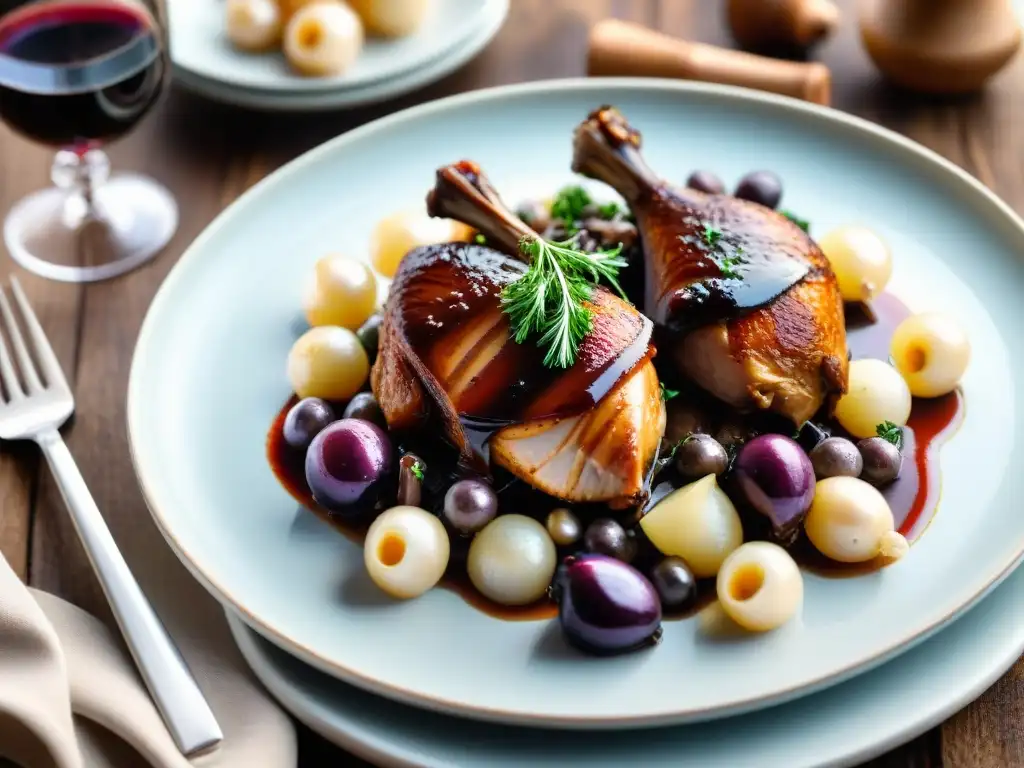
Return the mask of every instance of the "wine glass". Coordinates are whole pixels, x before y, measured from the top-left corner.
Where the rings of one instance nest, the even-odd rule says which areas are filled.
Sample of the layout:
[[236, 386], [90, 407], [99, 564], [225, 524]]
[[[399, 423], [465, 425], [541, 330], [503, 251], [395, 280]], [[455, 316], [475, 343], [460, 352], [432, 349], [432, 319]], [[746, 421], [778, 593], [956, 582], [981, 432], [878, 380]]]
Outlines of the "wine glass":
[[134, 174], [110, 174], [110, 162], [101, 147], [131, 130], [157, 101], [167, 80], [169, 68], [161, 9], [153, 0], [0, 0], [0, 118], [17, 133], [57, 149], [51, 170], [52, 186], [21, 199], [9, 212], [4, 223], [4, 241], [12, 257], [25, 268], [47, 278], [69, 282], [90, 282], [118, 276], [153, 258], [171, 238], [178, 225], [178, 208], [170, 192], [150, 178]]

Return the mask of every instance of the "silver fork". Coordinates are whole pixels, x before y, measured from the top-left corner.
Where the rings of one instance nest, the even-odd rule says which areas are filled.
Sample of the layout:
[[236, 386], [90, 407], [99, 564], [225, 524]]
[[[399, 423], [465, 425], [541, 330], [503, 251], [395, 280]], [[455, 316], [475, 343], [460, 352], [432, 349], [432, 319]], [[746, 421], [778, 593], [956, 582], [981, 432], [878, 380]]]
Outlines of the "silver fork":
[[0, 336], [0, 381], [5, 391], [0, 399], [0, 440], [26, 439], [36, 441], [45, 456], [131, 654], [175, 742], [183, 754], [190, 755], [216, 745], [223, 739], [221, 729], [182, 657], [129, 570], [58, 430], [74, 411], [74, 399], [54, 353], [17, 280], [12, 277], [11, 288], [28, 340], [27, 345], [5, 291], [0, 287], [0, 315], [21, 373], [20, 381], [5, 341]]

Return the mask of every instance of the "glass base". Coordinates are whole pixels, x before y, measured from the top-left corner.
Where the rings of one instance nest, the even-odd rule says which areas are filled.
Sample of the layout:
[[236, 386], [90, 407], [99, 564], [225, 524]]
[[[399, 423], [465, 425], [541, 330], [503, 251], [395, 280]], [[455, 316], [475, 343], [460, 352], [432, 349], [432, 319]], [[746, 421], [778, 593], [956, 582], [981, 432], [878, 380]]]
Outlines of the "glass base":
[[57, 186], [31, 194], [17, 203], [10, 211], [4, 224], [4, 241], [13, 259], [28, 270], [45, 278], [66, 282], [83, 283], [108, 279], [125, 273], [152, 259], [168, 242], [177, 229], [179, 211], [171, 194], [155, 181], [139, 175], [117, 175], [106, 179], [106, 158], [100, 153], [87, 153], [85, 158], [62, 152], [54, 163], [53, 178]]

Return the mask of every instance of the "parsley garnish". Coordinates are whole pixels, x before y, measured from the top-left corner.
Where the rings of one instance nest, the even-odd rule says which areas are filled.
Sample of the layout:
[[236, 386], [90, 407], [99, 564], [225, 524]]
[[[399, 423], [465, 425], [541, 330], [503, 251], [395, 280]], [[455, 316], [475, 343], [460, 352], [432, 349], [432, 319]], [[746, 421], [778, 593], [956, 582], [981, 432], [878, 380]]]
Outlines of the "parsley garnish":
[[484, 245], [487, 241], [485, 236], [481, 233], [477, 233], [474, 237], [474, 242], [477, 244]]
[[560, 190], [552, 202], [550, 210], [552, 218], [560, 220], [564, 223], [568, 234], [574, 234], [578, 228], [574, 223], [582, 219], [584, 209], [593, 202], [586, 190], [579, 186], [567, 186]]
[[804, 231], [809, 233], [810, 225], [809, 221], [801, 218], [791, 212], [786, 210], [783, 210], [779, 212], [794, 223]]
[[710, 225], [705, 223], [703, 235], [705, 242], [710, 246], [714, 247], [721, 238], [723, 234], [722, 231]]
[[890, 421], [886, 421], [876, 425], [876, 434], [881, 438], [892, 444], [898, 448], [902, 448], [903, 434], [903, 428]]
[[413, 463], [410, 469], [411, 472], [418, 480], [423, 481], [424, 477], [424, 472], [423, 465], [418, 461]]
[[618, 203], [613, 201], [600, 205], [598, 209], [599, 216], [604, 219], [611, 220], [618, 214], [621, 209]]
[[532, 260], [526, 273], [503, 289], [501, 299], [503, 311], [509, 315], [515, 342], [521, 344], [534, 334], [538, 334], [537, 345], [545, 349], [544, 366], [566, 368], [574, 365], [579, 345], [592, 327], [592, 312], [583, 304], [591, 298], [594, 284], [603, 279], [623, 295], [617, 279], [619, 269], [626, 266], [626, 260], [620, 255], [621, 247], [608, 251], [583, 252], [576, 248], [574, 240], [552, 243], [539, 238], [520, 240], [520, 251]]
[[668, 401], [676, 397], [680, 394], [680, 390], [669, 389], [665, 387], [664, 383], [660, 383], [661, 395], [663, 401]]
[[715, 261], [719, 267], [723, 277], [728, 278], [736, 278], [740, 277], [739, 271], [736, 269], [742, 262], [740, 258], [736, 255], [724, 255]]

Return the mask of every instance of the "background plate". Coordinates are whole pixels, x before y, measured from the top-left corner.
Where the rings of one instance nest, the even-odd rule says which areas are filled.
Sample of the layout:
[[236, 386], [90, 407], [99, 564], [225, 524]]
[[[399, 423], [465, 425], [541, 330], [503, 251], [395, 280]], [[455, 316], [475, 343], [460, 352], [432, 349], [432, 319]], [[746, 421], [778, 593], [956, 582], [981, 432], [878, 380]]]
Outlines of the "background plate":
[[380, 102], [400, 96], [439, 80], [468, 62], [486, 47], [502, 27], [509, 8], [509, 0], [485, 0], [485, 8], [464, 44], [406, 73], [381, 81], [358, 87], [348, 87], [325, 91], [301, 92], [280, 92], [252, 90], [200, 77], [181, 67], [175, 61], [174, 76], [176, 82], [193, 91], [213, 100], [237, 106], [268, 111], [307, 112], [362, 106]]
[[[843, 114], [744, 90], [657, 81], [554, 81], [482, 91], [417, 107], [345, 134], [283, 168], [250, 190], [215, 221], [180, 260], [156, 296], [140, 334], [129, 387], [129, 434], [140, 482], [161, 531], [198, 579], [266, 636], [311, 664], [382, 695], [479, 718], [567, 727], [633, 727], [713, 717], [779, 702], [849, 677], [927, 637], [1006, 576], [1024, 549], [1024, 518], [1018, 511], [1024, 476], [1006, 469], [1024, 462], [1017, 442], [1024, 335], [1017, 333], [1024, 230], [1014, 214], [967, 174], [909, 141]], [[483, 615], [443, 589], [402, 605], [386, 600], [364, 575], [361, 549], [295, 504], [275, 480], [264, 457], [265, 429], [289, 393], [283, 363], [297, 333], [301, 290], [315, 260], [327, 252], [365, 253], [372, 223], [397, 208], [421, 204], [438, 165], [466, 157], [477, 160], [508, 198], [549, 191], [567, 180], [572, 129], [593, 107], [616, 103], [644, 135], [650, 165], [669, 178], [683, 179], [697, 165], [715, 170], [730, 182], [754, 167], [774, 168], [786, 182], [785, 207], [810, 220], [817, 234], [849, 220], [868, 223], [889, 241], [896, 255], [891, 290], [915, 309], [941, 308], [956, 314], [971, 332], [974, 357], [964, 383], [968, 417], [943, 452], [943, 501], [938, 517], [902, 562], [868, 577], [835, 580], [806, 576], [803, 617], [772, 634], [731, 639], [719, 637], [707, 611], [694, 620], [668, 623], [663, 642], [655, 651], [608, 660], [587, 659], [566, 650], [552, 622], [505, 622]]]
[[545, 768], [591, 768], [633, 766], [677, 768], [827, 768], [858, 765], [897, 746], [945, 720], [988, 688], [1018, 659], [1024, 647], [1024, 572], [1018, 570], [989, 597], [941, 633], [896, 660], [853, 680], [801, 700], [758, 712], [699, 725], [602, 734], [535, 730], [489, 724], [419, 712], [343, 684], [301, 662], [259, 637], [228, 610], [229, 623], [238, 646], [259, 679], [293, 715], [329, 740], [377, 765], [407, 768]]
[[250, 54], [236, 50], [230, 43], [225, 33], [224, 0], [174, 0], [168, 4], [171, 54], [176, 66], [195, 76], [237, 88], [284, 93], [319, 92], [364, 86], [408, 73], [451, 51], [466, 41], [480, 23], [489, 0], [432, 0], [430, 13], [419, 30], [408, 37], [392, 40], [368, 37], [358, 59], [350, 71], [338, 77], [308, 77], [295, 74], [280, 53]]

